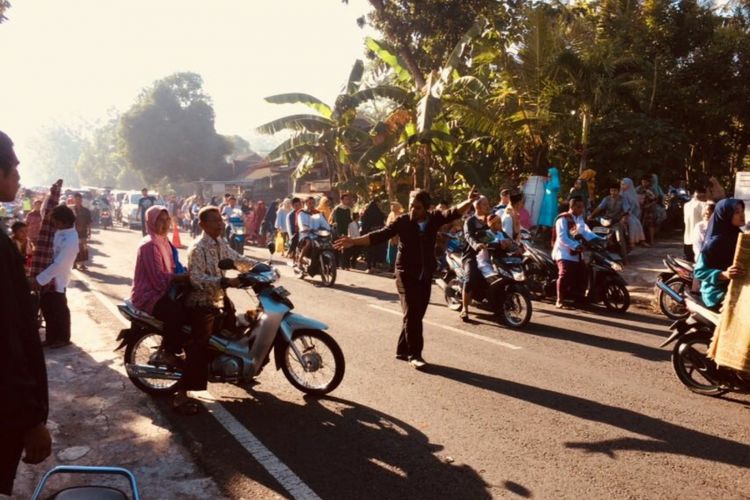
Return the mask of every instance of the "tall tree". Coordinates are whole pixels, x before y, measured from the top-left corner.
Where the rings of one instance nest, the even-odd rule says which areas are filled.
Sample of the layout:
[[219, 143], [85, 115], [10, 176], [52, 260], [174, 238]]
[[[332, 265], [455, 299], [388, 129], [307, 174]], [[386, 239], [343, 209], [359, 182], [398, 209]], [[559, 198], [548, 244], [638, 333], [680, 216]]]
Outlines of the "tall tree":
[[67, 186], [75, 186], [79, 184], [79, 178], [75, 167], [85, 143], [80, 131], [71, 126], [58, 124], [54, 124], [43, 128], [38, 135], [31, 140], [32, 157], [25, 161], [32, 169], [32, 177], [44, 184], [51, 183], [58, 179], [62, 178]]
[[204, 92], [202, 78], [196, 73], [177, 73], [154, 83], [143, 91], [136, 102], [122, 117], [120, 132], [124, 154], [135, 170], [141, 173], [148, 182], [159, 183], [168, 178], [170, 182], [184, 182], [207, 178], [222, 178], [230, 174], [230, 168], [225, 158], [231, 151], [231, 143], [215, 131], [214, 112], [211, 100]]

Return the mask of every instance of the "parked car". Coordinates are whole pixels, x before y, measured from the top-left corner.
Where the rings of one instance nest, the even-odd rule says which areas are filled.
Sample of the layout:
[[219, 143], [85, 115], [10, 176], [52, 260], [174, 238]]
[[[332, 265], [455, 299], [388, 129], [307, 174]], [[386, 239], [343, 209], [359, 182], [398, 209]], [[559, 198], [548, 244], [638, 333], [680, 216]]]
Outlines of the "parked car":
[[[139, 203], [143, 196], [140, 191], [129, 191], [123, 198], [123, 202], [121, 211], [123, 222], [125, 224], [131, 229], [138, 229], [142, 227], [141, 215], [139, 209]], [[165, 205], [164, 200], [156, 193], [148, 193], [156, 199], [156, 204], [161, 205]]]

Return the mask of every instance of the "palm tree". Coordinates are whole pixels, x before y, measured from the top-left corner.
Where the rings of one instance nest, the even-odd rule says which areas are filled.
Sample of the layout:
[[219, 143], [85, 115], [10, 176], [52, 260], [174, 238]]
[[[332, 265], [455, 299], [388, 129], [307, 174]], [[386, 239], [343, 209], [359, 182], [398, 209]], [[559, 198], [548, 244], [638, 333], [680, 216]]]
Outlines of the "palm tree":
[[356, 167], [358, 159], [371, 143], [369, 132], [370, 124], [357, 119], [357, 109], [361, 104], [378, 97], [399, 98], [402, 94], [401, 89], [387, 85], [359, 90], [364, 70], [363, 61], [357, 60], [354, 64], [342, 93], [337, 97], [333, 107], [306, 93], [290, 93], [271, 96], [266, 98], [267, 102], [279, 104], [304, 104], [316, 113], [290, 115], [272, 121], [257, 128], [260, 133], [273, 134], [283, 131], [291, 132], [291, 137], [284, 141], [269, 154], [269, 159], [285, 159], [298, 162], [294, 175], [298, 178], [308, 172], [311, 167], [322, 161], [334, 186], [352, 181], [355, 176], [363, 174]]

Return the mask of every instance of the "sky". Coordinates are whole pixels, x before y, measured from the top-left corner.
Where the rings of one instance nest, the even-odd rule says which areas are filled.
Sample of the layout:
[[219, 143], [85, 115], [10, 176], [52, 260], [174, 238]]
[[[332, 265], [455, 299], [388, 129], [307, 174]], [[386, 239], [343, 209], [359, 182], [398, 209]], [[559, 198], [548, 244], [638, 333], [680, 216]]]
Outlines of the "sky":
[[347, 6], [339, 0], [14, 0], [6, 14], [9, 20], [0, 25], [0, 128], [13, 138], [20, 159], [33, 153], [28, 146], [41, 128], [56, 123], [89, 123], [105, 117], [112, 108], [125, 112], [134, 102], [141, 89], [161, 78], [180, 71], [198, 72], [204, 79], [204, 90], [213, 98], [217, 132], [228, 135], [237, 134], [260, 146], [254, 132], [256, 126], [296, 110], [292, 107], [269, 104], [263, 100], [266, 96], [287, 92], [306, 92], [330, 103], [340, 91], [355, 60], [364, 56], [364, 37], [372, 33], [357, 26], [356, 19], [369, 11], [367, 0], [350, 0]]

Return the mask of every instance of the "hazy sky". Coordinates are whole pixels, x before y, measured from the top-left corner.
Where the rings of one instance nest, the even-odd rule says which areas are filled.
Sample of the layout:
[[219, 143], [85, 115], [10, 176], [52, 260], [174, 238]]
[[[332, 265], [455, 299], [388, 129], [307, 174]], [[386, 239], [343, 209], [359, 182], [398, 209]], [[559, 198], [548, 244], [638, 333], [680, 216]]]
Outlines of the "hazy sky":
[[291, 91], [303, 91], [329, 102], [338, 94], [355, 59], [363, 57], [365, 32], [354, 21], [368, 10], [367, 0], [350, 0], [348, 6], [336, 0], [14, 0], [7, 21], [0, 25], [0, 52], [2, 59], [0, 74], [0, 127], [15, 140], [21, 160], [28, 151], [26, 144], [41, 127], [56, 121], [94, 120], [104, 116], [111, 107], [124, 111], [133, 103], [140, 90], [155, 80], [179, 71], [192, 71], [203, 75], [205, 88], [214, 101], [217, 131], [249, 137], [257, 125], [286, 113], [291, 109], [263, 102], [264, 96]]

